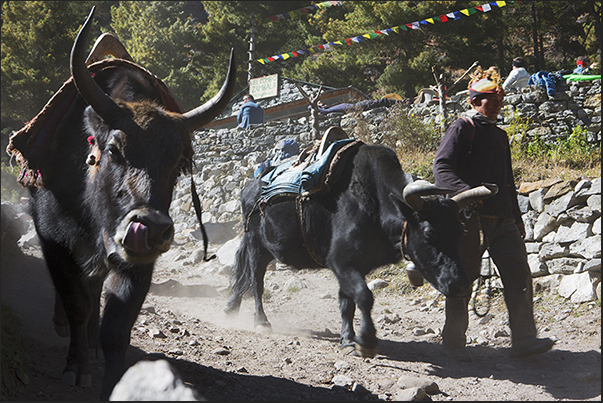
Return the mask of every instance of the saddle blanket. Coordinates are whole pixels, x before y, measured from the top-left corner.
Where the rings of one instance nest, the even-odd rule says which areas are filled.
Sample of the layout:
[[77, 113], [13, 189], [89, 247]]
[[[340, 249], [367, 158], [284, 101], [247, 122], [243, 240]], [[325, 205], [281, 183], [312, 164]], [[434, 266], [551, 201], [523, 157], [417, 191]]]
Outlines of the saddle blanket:
[[261, 198], [265, 202], [276, 195], [287, 194], [297, 195], [315, 190], [315, 187], [319, 186], [324, 173], [329, 167], [334, 156], [341, 148], [356, 140], [350, 139], [343, 139], [333, 143], [314, 161], [309, 164], [302, 164], [298, 166], [293, 166], [296, 162], [296, 157], [292, 157], [284, 161], [269, 172], [260, 178], [263, 183], [261, 193]]

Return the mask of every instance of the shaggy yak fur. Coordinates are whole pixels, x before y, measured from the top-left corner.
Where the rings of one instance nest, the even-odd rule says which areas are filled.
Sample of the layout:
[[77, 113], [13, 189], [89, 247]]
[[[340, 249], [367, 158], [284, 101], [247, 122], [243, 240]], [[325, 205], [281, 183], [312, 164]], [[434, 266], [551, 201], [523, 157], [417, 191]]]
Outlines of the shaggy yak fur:
[[[100, 346], [104, 355], [105, 367], [101, 398], [106, 401], [125, 370], [124, 357], [130, 342], [130, 332], [149, 289], [155, 260], [170, 247], [174, 234], [174, 226], [168, 212], [174, 187], [180, 174], [192, 170], [192, 132], [208, 123], [224, 109], [233, 94], [236, 68], [232, 51], [228, 75], [219, 93], [208, 102], [186, 113], [170, 108], [154, 76], [128, 60], [101, 61], [90, 66], [95, 73], [93, 78], [85, 64], [84, 49], [94, 8], [77, 36], [71, 55], [73, 82], [68, 81], [63, 90], [75, 85], [73, 101], [56, 129], [47, 158], [42, 161], [28, 160], [26, 165], [36, 173], [36, 184], [31, 186], [30, 208], [45, 259], [57, 293], [54, 323], [58, 333], [71, 339], [62, 381], [70, 385], [91, 386], [89, 346], [94, 351]], [[101, 323], [100, 316], [100, 298], [104, 284], [106, 294]], [[22, 154], [28, 154], [32, 150], [14, 149]]]
[[[255, 326], [271, 327], [262, 306], [263, 280], [268, 264], [275, 259], [294, 268], [330, 268], [339, 282], [339, 302], [342, 320], [341, 331], [341, 348], [356, 355], [373, 357], [378, 351], [378, 341], [371, 315], [373, 295], [366, 284], [365, 277], [373, 268], [399, 262], [404, 254], [413, 261], [423, 277], [446, 296], [467, 296], [470, 292], [470, 284], [461, 267], [458, 250], [463, 229], [458, 216], [459, 208], [489, 192], [491, 189], [481, 189], [484, 193], [469, 191], [449, 199], [442, 196], [451, 190], [438, 188], [425, 181], [412, 182], [404, 173], [393, 150], [383, 146], [361, 144], [344, 161], [345, 167], [339, 179], [326, 190], [307, 197], [279, 197], [260, 204], [262, 185], [261, 177], [248, 184], [243, 190], [241, 198], [243, 220], [247, 223], [237, 254], [232, 279], [232, 293], [225, 312], [237, 314], [244, 293], [251, 287], [255, 298]], [[361, 324], [359, 334], [354, 333], [353, 321], [356, 306], [360, 310]]]

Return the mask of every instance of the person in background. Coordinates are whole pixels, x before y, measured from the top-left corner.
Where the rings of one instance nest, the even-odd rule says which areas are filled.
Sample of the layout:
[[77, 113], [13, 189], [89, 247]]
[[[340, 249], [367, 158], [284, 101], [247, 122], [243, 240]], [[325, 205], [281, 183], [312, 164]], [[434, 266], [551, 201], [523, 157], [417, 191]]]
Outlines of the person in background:
[[[360, 110], [365, 111], [381, 107], [389, 107], [397, 103], [404, 102], [400, 99], [387, 97], [383, 97], [377, 100], [373, 99], [365, 100], [354, 103], [340, 103], [330, 106], [319, 100], [317, 103], [318, 108], [318, 112], [322, 115], [334, 112], [339, 112], [346, 113], [355, 110]], [[309, 111], [312, 106], [308, 106]]]
[[248, 129], [250, 124], [258, 124], [264, 122], [264, 115], [262, 107], [257, 104], [254, 99], [252, 95], [246, 94], [243, 99], [244, 103], [241, 107], [237, 116], [237, 122], [239, 128]]
[[522, 57], [516, 57], [512, 63], [512, 70], [509, 75], [506, 79], [503, 84], [503, 90], [506, 92], [513, 90], [518, 90], [524, 87], [527, 87], [530, 76], [526, 69], [526, 63]]
[[576, 61], [577, 67], [573, 70], [573, 74], [580, 74], [584, 75], [591, 74], [591, 70], [597, 68], [598, 64], [597, 62], [593, 63], [591, 66], [590, 61], [590, 60], [588, 56], [579, 56]]
[[[465, 116], [454, 121], [444, 135], [433, 162], [433, 171], [436, 185], [455, 190], [450, 196], [485, 183], [497, 184], [498, 194], [460, 210], [459, 216], [465, 228], [460, 247], [461, 262], [469, 279], [473, 281], [479, 277], [483, 252], [487, 249], [500, 274], [504, 289], [503, 294], [507, 309], [512, 342], [511, 357], [521, 357], [543, 353], [551, 349], [555, 342], [548, 338], [538, 338], [533, 312], [533, 295], [532, 274], [528, 263], [524, 239], [525, 231], [519, 207], [513, 173], [508, 134], [496, 125], [498, 115], [502, 107], [505, 93], [500, 82], [500, 76], [492, 70], [483, 71], [479, 65], [469, 85], [470, 103], [473, 109]], [[472, 361], [471, 353], [466, 349], [466, 333], [468, 326], [468, 309], [469, 297], [448, 297], [445, 302], [445, 324], [442, 332], [443, 346], [446, 354], [460, 361]]]

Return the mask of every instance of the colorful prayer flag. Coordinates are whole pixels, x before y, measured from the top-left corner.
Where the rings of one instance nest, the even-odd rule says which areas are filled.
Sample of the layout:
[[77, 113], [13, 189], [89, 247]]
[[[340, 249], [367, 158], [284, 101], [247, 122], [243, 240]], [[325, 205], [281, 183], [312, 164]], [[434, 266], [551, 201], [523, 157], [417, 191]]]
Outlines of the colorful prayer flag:
[[[420, 25], [426, 25], [449, 21], [450, 19], [455, 20], [461, 19], [462, 15], [469, 16], [475, 14], [478, 10], [484, 12], [491, 11], [492, 6], [502, 7], [506, 5], [507, 1], [495, 1], [478, 6], [456, 11], [425, 19], [381, 30], [375, 30], [369, 33], [341, 40], [310, 47], [309, 49], [300, 50], [257, 60], [263, 64], [280, 59], [283, 60], [301, 55], [306, 55], [317, 52], [320, 50], [327, 51], [331, 50], [331, 46], [364, 42], [364, 38], [373, 39], [380, 35], [389, 35], [390, 31], [399, 34], [400, 30], [407, 31], [409, 29], [420, 29]], [[270, 21], [275, 21], [279, 19], [289, 19], [296, 15], [306, 14], [307, 10], [321, 8], [329, 7], [333, 5], [341, 5], [343, 1], [328, 1], [321, 3], [267, 18]]]

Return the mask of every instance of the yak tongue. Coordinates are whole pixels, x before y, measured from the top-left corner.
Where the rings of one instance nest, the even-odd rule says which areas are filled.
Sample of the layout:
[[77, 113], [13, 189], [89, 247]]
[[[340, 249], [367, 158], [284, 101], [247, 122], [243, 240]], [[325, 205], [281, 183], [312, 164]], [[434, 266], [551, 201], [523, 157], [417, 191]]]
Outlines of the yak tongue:
[[132, 252], [141, 254], [146, 253], [150, 250], [147, 241], [147, 234], [148, 230], [147, 226], [140, 222], [136, 221], [132, 221], [129, 225], [125, 236], [123, 242], [124, 246], [131, 250]]

